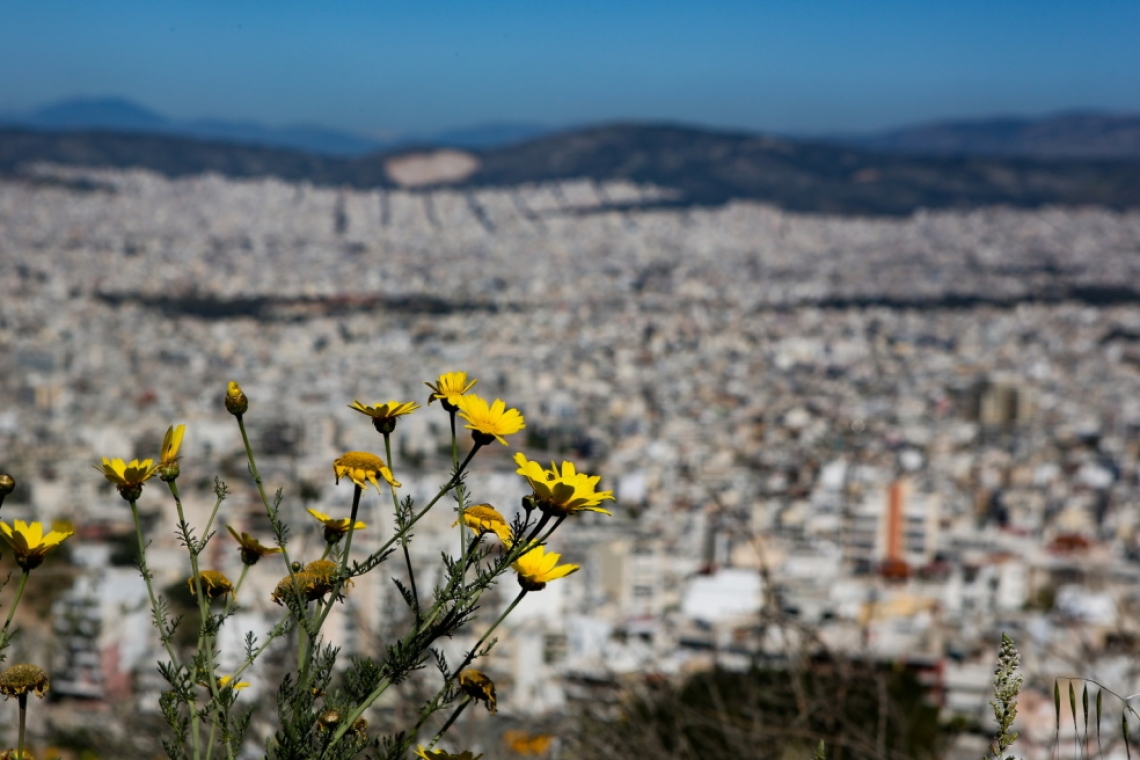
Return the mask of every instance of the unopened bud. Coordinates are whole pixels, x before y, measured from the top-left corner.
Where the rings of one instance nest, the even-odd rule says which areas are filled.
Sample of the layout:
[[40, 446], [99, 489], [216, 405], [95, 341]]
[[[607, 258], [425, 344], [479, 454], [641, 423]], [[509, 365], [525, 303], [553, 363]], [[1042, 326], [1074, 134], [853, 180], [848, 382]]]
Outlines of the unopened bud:
[[236, 382], [230, 381], [228, 385], [225, 401], [225, 408], [233, 415], [239, 417], [243, 415], [248, 409], [248, 399]]
[[157, 471], [161, 480], [168, 483], [175, 481], [178, 477], [180, 473], [179, 463], [175, 461], [168, 464], [159, 466]]

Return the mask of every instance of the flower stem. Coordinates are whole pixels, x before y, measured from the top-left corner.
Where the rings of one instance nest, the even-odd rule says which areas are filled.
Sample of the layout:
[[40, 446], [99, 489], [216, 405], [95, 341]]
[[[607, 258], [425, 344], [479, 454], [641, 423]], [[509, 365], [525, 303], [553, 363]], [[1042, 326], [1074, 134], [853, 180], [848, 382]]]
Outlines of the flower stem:
[[30, 573], [29, 569], [24, 569], [18, 585], [15, 597], [12, 603], [5, 623], [3, 628], [4, 640], [7, 641], [7, 632], [14, 617], [15, 612], [21, 598]]
[[[420, 618], [420, 606], [414, 571], [410, 557], [407, 539], [403, 539], [401, 543], [408, 572], [413, 602], [413, 613], [418, 621]], [[383, 433], [384, 438], [386, 459], [390, 468], [393, 463], [391, 452], [390, 432]], [[394, 507], [396, 514], [400, 514], [399, 500], [394, 488], [390, 488]]]
[[460, 704], [448, 719], [443, 726], [431, 741], [426, 749], [431, 750], [458, 718], [472, 701], [471, 697], [467, 696], [465, 700]]
[[18, 719], [18, 742], [17, 746], [19, 758], [23, 759], [25, 755], [24, 751], [26, 735], [26, 717], [28, 696], [26, 691], [18, 695], [19, 718]]

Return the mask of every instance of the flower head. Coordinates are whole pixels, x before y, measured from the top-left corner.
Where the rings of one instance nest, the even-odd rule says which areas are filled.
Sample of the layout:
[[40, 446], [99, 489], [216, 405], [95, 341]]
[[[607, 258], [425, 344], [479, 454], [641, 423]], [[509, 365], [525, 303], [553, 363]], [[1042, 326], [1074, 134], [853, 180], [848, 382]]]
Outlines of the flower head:
[[[510, 547], [513, 542], [513, 537], [511, 527], [503, 516], [489, 504], [477, 504], [464, 509], [460, 517], [465, 525], [480, 537], [488, 532], [494, 533], [506, 547]], [[458, 520], [453, 525], [458, 524]]]
[[423, 760], [480, 760], [483, 756], [482, 754], [474, 755], [468, 750], [461, 753], [450, 753], [443, 750], [438, 750], [426, 749], [421, 745], [417, 745], [415, 755]]
[[12, 476], [6, 473], [0, 473], [0, 503], [2, 503], [3, 497], [13, 492], [16, 486], [16, 481]]
[[[328, 560], [317, 560], [308, 564], [304, 568], [282, 578], [271, 595], [272, 600], [279, 605], [285, 604], [286, 600], [301, 598], [308, 601], [314, 601], [333, 591], [335, 587], [338, 568], [335, 562]], [[345, 590], [352, 585], [351, 580], [345, 580], [342, 586], [342, 590], [337, 596], [338, 601], [343, 599]]]
[[[202, 588], [208, 600], [224, 598], [226, 594], [233, 593], [234, 588], [231, 582], [223, 573], [213, 570], [204, 570], [199, 573]], [[197, 595], [197, 585], [195, 581], [195, 577], [191, 576], [187, 582], [189, 588], [192, 594]]]
[[357, 520], [354, 526], [353, 526], [350, 518], [333, 518], [322, 512], [309, 508], [307, 511], [316, 519], [324, 525], [324, 534], [326, 542], [331, 543], [336, 543], [345, 535], [349, 532], [350, 526], [355, 530], [361, 530], [367, 527], [366, 523]]
[[185, 431], [185, 424], [180, 424], [176, 426], [170, 426], [164, 436], [161, 451], [160, 460], [156, 468], [162, 480], [169, 483], [179, 476], [178, 454]]
[[233, 677], [226, 675], [226, 676], [222, 676], [217, 679], [217, 685], [219, 689], [223, 689], [227, 687], [237, 690], [248, 688], [251, 683], [243, 681], [233, 683]]
[[382, 404], [377, 404], [370, 406], [362, 404], [355, 399], [349, 407], [372, 418], [373, 424], [377, 431], [383, 434], [390, 433], [395, 429], [397, 418], [411, 413], [421, 406], [415, 402], [402, 402], [392, 401]]
[[453, 372], [442, 374], [438, 376], [436, 383], [424, 382], [432, 391], [428, 398], [429, 405], [438, 399], [442, 402], [444, 409], [451, 412], [458, 408], [458, 399], [470, 390], [478, 381], [473, 379], [468, 382], [466, 372]]
[[337, 484], [341, 477], [346, 477], [353, 481], [358, 487], [365, 489], [370, 481], [380, 491], [378, 476], [383, 478], [391, 487], [397, 488], [402, 485], [395, 480], [393, 474], [384, 461], [379, 456], [366, 452], [355, 451], [346, 453], [341, 457], [334, 461], [334, 472]]
[[256, 564], [263, 556], [283, 552], [280, 547], [267, 547], [263, 545], [255, 538], [244, 532], [239, 535], [231, 526], [227, 525], [226, 528], [239, 543], [239, 549], [243, 564], [248, 566]]
[[231, 381], [228, 383], [226, 396], [224, 402], [226, 409], [234, 416], [241, 417], [248, 409], [248, 399], [236, 381]]
[[553, 737], [548, 734], [531, 734], [517, 730], [509, 730], [503, 733], [503, 740], [514, 753], [526, 756], [544, 755], [550, 747]]
[[123, 498], [129, 501], [136, 501], [141, 495], [142, 485], [155, 474], [156, 470], [151, 459], [139, 460], [135, 459], [128, 464], [122, 459], [114, 459], [102, 458], [102, 465], [93, 465], [96, 469], [101, 471], [108, 480], [115, 484]]
[[26, 523], [21, 520], [14, 520], [14, 527], [0, 521], [0, 536], [13, 550], [17, 564], [25, 570], [30, 570], [41, 565], [47, 553], [73, 534], [73, 531], [67, 530], [62, 531], [52, 530], [45, 535], [43, 524], [38, 522]]
[[40, 667], [30, 664], [16, 664], [6, 669], [0, 676], [0, 691], [6, 698], [24, 696], [30, 691], [40, 698], [49, 690], [50, 685], [46, 672]]
[[463, 669], [459, 676], [460, 686], [464, 692], [477, 701], [483, 701], [488, 711], [493, 713], [497, 711], [495, 686], [492, 680], [482, 672], [474, 669]]
[[539, 506], [544, 511], [560, 517], [583, 511], [592, 511], [607, 514], [612, 514], [598, 505], [605, 500], [614, 500], [612, 491], [595, 491], [601, 476], [590, 476], [584, 473], [578, 473], [572, 462], [563, 461], [561, 472], [553, 462], [549, 471], [536, 462], [528, 460], [522, 453], [517, 453], [514, 460], [519, 466], [517, 473], [523, 476], [531, 486]]
[[547, 553], [544, 547], [538, 546], [522, 555], [512, 564], [512, 568], [517, 572], [519, 585], [527, 591], [537, 591], [543, 589], [548, 582], [564, 577], [577, 571], [580, 566], [572, 564], [557, 566], [561, 555], [553, 552]]
[[482, 397], [472, 394], [458, 397], [456, 404], [459, 410], [459, 416], [470, 423], [464, 427], [471, 430], [475, 441], [480, 444], [488, 444], [494, 439], [507, 446], [507, 442], [503, 436], [515, 433], [525, 428], [523, 415], [515, 408], [507, 409], [502, 399], [496, 399], [490, 406]]

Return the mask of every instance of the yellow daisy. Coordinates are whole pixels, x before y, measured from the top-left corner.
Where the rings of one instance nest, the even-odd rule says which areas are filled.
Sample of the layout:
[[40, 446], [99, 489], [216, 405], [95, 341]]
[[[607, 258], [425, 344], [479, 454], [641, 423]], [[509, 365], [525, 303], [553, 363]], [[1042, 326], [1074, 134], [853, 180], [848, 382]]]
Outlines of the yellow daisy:
[[395, 428], [397, 418], [411, 413], [421, 406], [415, 402], [402, 402], [392, 401], [382, 404], [376, 404], [371, 406], [365, 405], [355, 399], [348, 407], [367, 415], [372, 419], [374, 427], [381, 433], [391, 433]]
[[[351, 522], [350, 518], [334, 518], [322, 512], [309, 508], [306, 510], [324, 526], [324, 534], [325, 538], [328, 543], [335, 543], [348, 533]], [[357, 531], [362, 530], [367, 527], [366, 523], [357, 520], [353, 528]]]
[[0, 537], [12, 548], [18, 565], [25, 570], [30, 570], [41, 565], [47, 553], [73, 534], [71, 530], [60, 531], [52, 530], [45, 535], [42, 523], [38, 522], [26, 523], [21, 520], [14, 520], [14, 527], [0, 521]]
[[539, 546], [522, 555], [512, 564], [512, 568], [518, 573], [518, 581], [521, 587], [528, 591], [537, 591], [543, 589], [548, 582], [564, 577], [575, 572], [579, 569], [578, 565], [569, 564], [558, 566], [558, 561], [562, 555], [553, 552], [547, 553], [544, 547]]
[[239, 543], [239, 549], [243, 564], [250, 566], [255, 564], [264, 556], [283, 552], [280, 547], [267, 547], [263, 545], [255, 538], [244, 532], [239, 535], [231, 526], [227, 525], [226, 528]]
[[553, 462], [549, 471], [536, 462], [528, 460], [522, 453], [517, 453], [514, 458], [519, 467], [517, 472], [527, 480], [534, 492], [534, 497], [543, 511], [560, 517], [583, 511], [599, 512], [607, 515], [612, 513], [598, 505], [605, 500], [614, 500], [613, 491], [596, 491], [595, 488], [601, 477], [577, 472], [574, 463], [563, 460], [561, 472]]
[[459, 675], [460, 686], [464, 692], [477, 701], [482, 701], [491, 713], [497, 712], [495, 685], [491, 679], [482, 672], [474, 669], [463, 669]]
[[464, 428], [472, 430], [474, 440], [481, 445], [489, 444], [493, 440], [497, 440], [504, 445], [508, 444], [503, 436], [515, 433], [525, 428], [523, 415], [515, 408], [507, 409], [502, 399], [496, 399], [490, 406], [482, 397], [472, 394], [458, 397], [456, 404], [459, 410], [459, 416], [470, 423]]
[[[502, 543], [509, 548], [513, 542], [513, 537], [511, 527], [501, 513], [488, 504], [477, 504], [464, 509], [461, 515], [464, 524], [480, 537], [486, 533], [491, 532], [498, 536]], [[458, 524], [458, 518], [453, 526]]]
[[135, 459], [128, 464], [122, 459], [114, 459], [102, 458], [102, 465], [94, 465], [95, 469], [100, 470], [109, 481], [115, 484], [123, 498], [129, 501], [137, 500], [141, 495], [143, 484], [155, 474], [157, 470], [151, 459], [139, 460]]
[[185, 431], [185, 424], [180, 424], [176, 426], [170, 426], [164, 435], [159, 462], [155, 468], [164, 482], [171, 482], [178, 478], [179, 473], [178, 454]]
[[219, 688], [229, 687], [235, 690], [241, 690], [249, 687], [251, 683], [243, 681], [232, 683], [233, 679], [232, 677], [227, 675], [228, 676], [222, 676], [217, 679], [217, 684]]
[[435, 383], [424, 382], [432, 391], [428, 398], [429, 405], [436, 400], [441, 400], [444, 409], [451, 412], [458, 408], [458, 399], [469, 391], [478, 381], [473, 379], [468, 382], [466, 372], [452, 372], [439, 375]]
[[379, 456], [366, 452], [347, 452], [341, 457], [334, 461], [334, 472], [337, 484], [341, 477], [347, 477], [362, 489], [367, 488], [367, 484], [371, 482], [380, 491], [378, 476], [382, 477], [392, 488], [397, 488], [402, 485], [395, 480], [393, 474], [384, 461]]

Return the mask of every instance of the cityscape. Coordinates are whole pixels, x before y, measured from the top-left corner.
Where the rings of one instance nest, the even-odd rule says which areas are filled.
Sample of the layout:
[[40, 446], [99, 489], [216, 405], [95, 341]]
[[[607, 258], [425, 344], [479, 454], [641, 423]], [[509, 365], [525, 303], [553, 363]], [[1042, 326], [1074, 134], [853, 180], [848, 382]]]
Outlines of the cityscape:
[[[331, 462], [347, 451], [382, 451], [383, 441], [350, 402], [416, 401], [425, 407], [399, 420], [391, 466], [407, 495], [424, 504], [451, 475], [450, 430], [424, 383], [456, 370], [478, 379], [476, 392], [521, 410], [527, 428], [478, 452], [467, 483], [474, 497], [512, 518], [529, 489], [516, 471], [515, 451], [540, 462], [571, 460], [615, 493], [611, 516], [581, 513], [559, 530], [551, 547], [582, 570], [524, 599], [481, 666], [498, 684], [500, 715], [468, 714], [457, 728], [483, 738], [614, 699], [619, 688], [824, 651], [913, 669], [942, 717], [967, 721], [947, 757], [977, 757], [988, 745], [994, 665], [1003, 631], [1017, 642], [1026, 679], [1019, 720], [1021, 756], [1044, 759], [1055, 749], [1055, 679], [1088, 678], [1124, 696], [1140, 690], [1133, 656], [1140, 633], [1140, 295], [1140, 212], [1091, 207], [928, 211], [888, 218], [795, 213], [747, 200], [709, 207], [670, 207], [670, 189], [630, 182], [563, 181], [494, 188], [361, 190], [271, 179], [238, 180], [211, 174], [172, 179], [147, 171], [41, 166], [26, 176], [0, 179], [0, 469], [17, 479], [1, 517], [74, 525], [67, 558], [31, 580], [43, 601], [21, 609], [15, 660], [52, 663], [52, 725], [78, 731], [108, 724], [106, 716], [156, 716], [160, 651], [139, 573], [121, 551], [134, 537], [130, 511], [94, 466], [104, 457], [156, 458], [167, 426], [186, 423], [180, 478], [190, 520], [203, 525], [214, 503], [215, 475], [230, 488], [217, 521], [271, 543], [272, 534], [246, 467], [241, 438], [222, 402], [229, 381], [238, 381], [250, 400], [248, 422], [267, 489], [281, 489], [295, 556], [318, 556], [325, 543], [307, 508], [346, 517], [352, 489], [334, 483]], [[345, 655], [374, 655], [407, 613], [387, 571], [360, 578], [325, 630]], [[283, 572], [268, 559], [249, 572], [220, 653], [223, 669], [240, 657], [244, 630], [264, 635], [281, 613], [270, 597]], [[139, 502], [151, 536], [150, 568], [160, 589], [184, 586], [188, 572], [170, 501], [150, 485]], [[456, 545], [452, 505], [440, 505], [418, 525], [410, 562], [428, 569]], [[361, 556], [393, 534], [390, 500], [370, 493], [362, 505]], [[242, 572], [237, 543], [222, 529], [203, 556], [231, 578]], [[275, 683], [254, 673], [239, 699], [272, 702]], [[395, 693], [372, 709], [379, 725], [404, 708]], [[478, 617], [492, 619], [515, 591], [509, 588]], [[458, 659], [473, 639], [446, 642]]]

